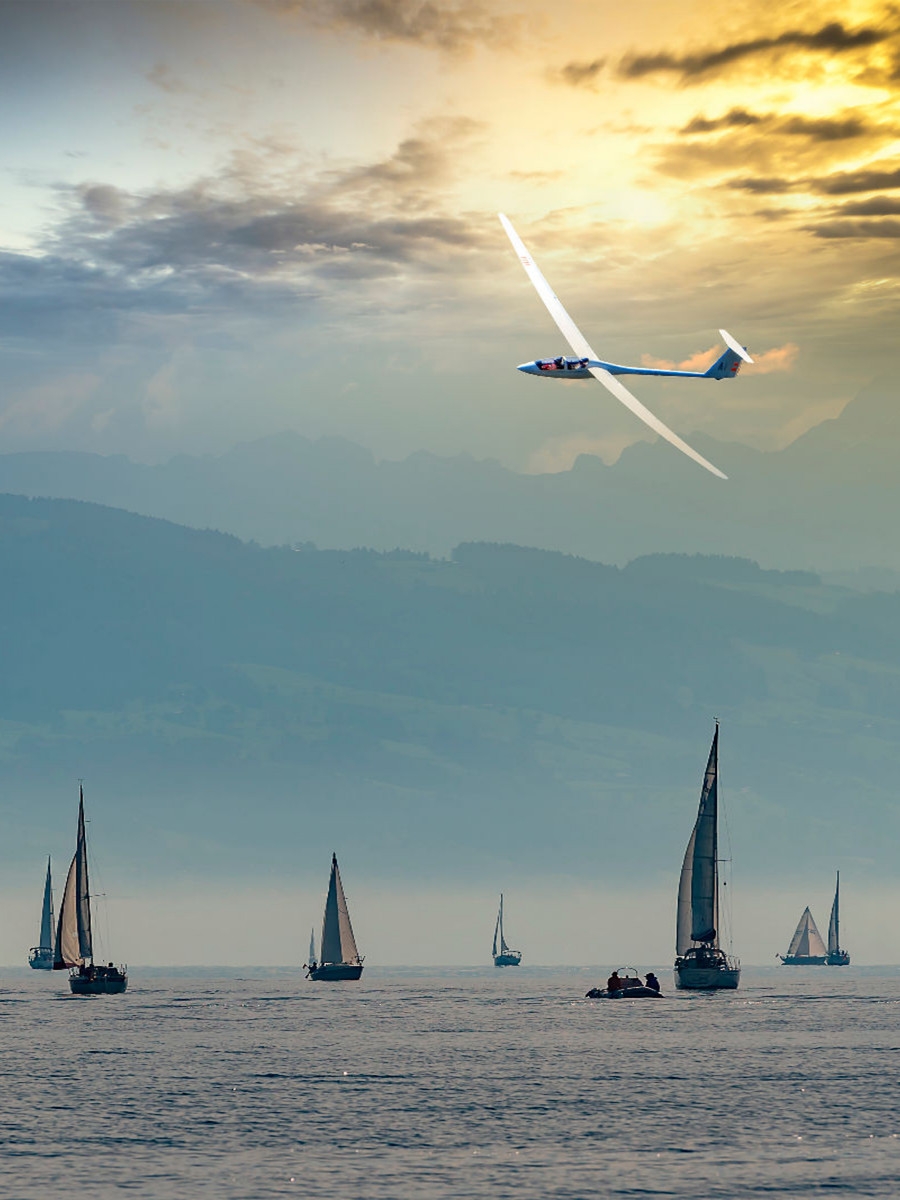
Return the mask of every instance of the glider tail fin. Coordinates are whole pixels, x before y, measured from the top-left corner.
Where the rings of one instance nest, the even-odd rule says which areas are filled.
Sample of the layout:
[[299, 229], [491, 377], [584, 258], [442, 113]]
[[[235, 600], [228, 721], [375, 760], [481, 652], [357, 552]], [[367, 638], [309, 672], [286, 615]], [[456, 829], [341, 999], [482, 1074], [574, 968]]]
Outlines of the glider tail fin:
[[705, 377], [720, 379], [734, 377], [738, 373], [742, 360], [752, 364], [753, 360], [746, 350], [726, 330], [718, 330], [726, 344], [726, 351], [705, 373]]
[[741, 357], [729, 348], [725, 352], [704, 374], [707, 377], [717, 379], [731, 378], [737, 375], [742, 361]]

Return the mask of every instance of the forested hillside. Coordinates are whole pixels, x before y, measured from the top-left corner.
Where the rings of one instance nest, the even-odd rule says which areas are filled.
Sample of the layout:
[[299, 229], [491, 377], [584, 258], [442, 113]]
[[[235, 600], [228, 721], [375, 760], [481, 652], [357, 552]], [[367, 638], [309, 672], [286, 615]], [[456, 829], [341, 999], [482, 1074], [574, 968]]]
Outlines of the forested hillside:
[[897, 830], [895, 787], [900, 769], [900, 594], [844, 592], [808, 573], [764, 571], [745, 559], [649, 556], [621, 568], [511, 545], [461, 544], [447, 560], [406, 552], [269, 549], [91, 504], [4, 496], [0, 498], [0, 631], [4, 648], [0, 692], [0, 765], [5, 779], [3, 855], [34, 853], [70, 806], [77, 777], [122, 815], [106, 832], [121, 848], [139, 842], [145, 860], [210, 869], [241, 855], [264, 865], [332, 842], [358, 847], [383, 873], [458, 873], [476, 869], [488, 847], [549, 873], [672, 869], [688, 833], [715, 716], [722, 718], [722, 785], [744, 869], [816, 871], [837, 851], [875, 863], [893, 862]]

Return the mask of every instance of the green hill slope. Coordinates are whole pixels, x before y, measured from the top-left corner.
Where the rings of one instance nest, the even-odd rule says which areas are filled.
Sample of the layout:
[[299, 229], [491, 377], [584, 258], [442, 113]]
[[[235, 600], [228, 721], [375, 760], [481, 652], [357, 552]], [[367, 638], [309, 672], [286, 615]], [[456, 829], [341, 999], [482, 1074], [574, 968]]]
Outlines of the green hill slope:
[[0, 768], [5, 779], [3, 853], [8, 861], [39, 854], [69, 818], [76, 779], [81, 776], [103, 810], [104, 837], [117, 852], [167, 870], [227, 871], [234, 863], [284, 870], [295, 857], [350, 846], [383, 876], [468, 875], [505, 856], [544, 874], [674, 870], [692, 821], [714, 715], [722, 719], [723, 784], [743, 871], [816, 873], [842, 855], [887, 866], [897, 833], [893, 787], [900, 771], [900, 594], [844, 592], [808, 573], [764, 571], [742, 559], [654, 555], [619, 569], [555, 553], [484, 544], [460, 545], [448, 561], [402, 552], [265, 549], [230, 538], [81, 502], [0, 497], [0, 634], [4, 648], [0, 695]]

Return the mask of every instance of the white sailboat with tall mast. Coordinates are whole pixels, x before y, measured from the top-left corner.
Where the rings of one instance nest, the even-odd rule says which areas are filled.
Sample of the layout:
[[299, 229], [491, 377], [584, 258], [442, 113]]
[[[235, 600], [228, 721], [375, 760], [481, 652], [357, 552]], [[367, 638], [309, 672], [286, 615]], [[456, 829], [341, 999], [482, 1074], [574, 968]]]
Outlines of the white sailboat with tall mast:
[[839, 917], [839, 871], [837, 871], [835, 893], [830, 918], [828, 935], [827, 956], [826, 961], [827, 965], [841, 966], [850, 965], [850, 956], [848, 952], [840, 948]]
[[52, 886], [51, 869], [51, 860], [48, 855], [47, 869], [43, 896], [40, 932], [38, 945], [30, 949], [28, 958], [29, 966], [34, 969], [45, 970], [52, 970], [54, 953], [54, 920]]
[[779, 955], [783, 965], [826, 965], [827, 951], [808, 905], [801, 915], [786, 955]]
[[333, 853], [331, 871], [326, 899], [320, 947], [320, 962], [316, 962], [314, 952], [315, 948], [311, 941], [311, 959], [307, 967], [307, 978], [317, 981], [334, 981], [357, 980], [361, 977], [364, 959], [359, 955], [351, 924], [336, 857]]
[[87, 846], [84, 815], [83, 789], [80, 785], [76, 847], [66, 880], [60, 908], [56, 934], [53, 965], [54, 970], [69, 969], [70, 990], [80, 995], [124, 993], [127, 987], [127, 974], [125, 968], [111, 963], [106, 965], [94, 963], [91, 900], [89, 887]]
[[516, 950], [510, 949], [505, 941], [503, 921], [503, 895], [501, 892], [498, 915], [495, 925], [492, 953], [495, 967], [519, 966], [523, 952]]
[[705, 990], [737, 989], [740, 977], [740, 961], [726, 954], [720, 947], [718, 848], [718, 745], [719, 727], [717, 723], [704, 778], [698, 813], [686, 850], [681, 871], [677, 907], [675, 979], [677, 988]]

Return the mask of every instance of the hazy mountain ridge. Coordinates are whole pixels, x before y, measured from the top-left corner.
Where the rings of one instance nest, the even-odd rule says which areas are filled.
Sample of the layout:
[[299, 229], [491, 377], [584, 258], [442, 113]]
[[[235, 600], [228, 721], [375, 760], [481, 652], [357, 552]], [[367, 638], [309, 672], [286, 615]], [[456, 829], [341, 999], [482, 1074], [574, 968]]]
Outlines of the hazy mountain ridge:
[[79, 774], [119, 809], [115, 839], [140, 843], [142, 861], [211, 870], [234, 858], [287, 862], [299, 846], [327, 849], [337, 837], [382, 873], [464, 873], [498, 854], [538, 872], [592, 873], [605, 845], [614, 871], [629, 870], [637, 853], [645, 870], [673, 869], [672, 852], [687, 836], [714, 716], [720, 716], [734, 835], [757, 870], [818, 868], [835, 850], [871, 862], [888, 862], [897, 821], [894, 794], [900, 763], [900, 594], [859, 595], [824, 584], [811, 573], [766, 571], [739, 559], [659, 555], [620, 568], [556, 553], [505, 545], [466, 544], [445, 561], [407, 552], [264, 549], [232, 538], [83, 503], [1, 496], [0, 562], [9, 585], [0, 594], [0, 627], [6, 652], [0, 687], [0, 762], [7, 784], [7, 820], [28, 828], [7, 842], [7, 855], [36, 850]]
[[365, 546], [383, 550], [398, 546], [444, 555], [463, 540], [508, 542], [564, 551], [619, 564], [648, 553], [676, 552], [741, 555], [774, 567], [843, 570], [872, 567], [900, 570], [900, 545], [894, 535], [893, 513], [900, 503], [900, 481], [896, 470], [900, 441], [892, 388], [872, 385], [835, 420], [818, 425], [782, 451], [766, 453], [696, 435], [697, 447], [730, 474], [726, 484], [713, 479], [663, 443], [633, 445], [613, 467], [585, 454], [568, 471], [547, 475], [521, 475], [492, 460], [479, 461], [467, 455], [446, 459], [423, 451], [400, 461], [377, 461], [367, 450], [337, 438], [311, 440], [290, 432], [242, 445], [218, 457], [179, 456], [160, 466], [139, 465], [122, 457], [53, 452], [0, 455], [0, 492], [87, 500], [203, 528], [217, 528], [273, 546], [311, 541], [322, 547]]

